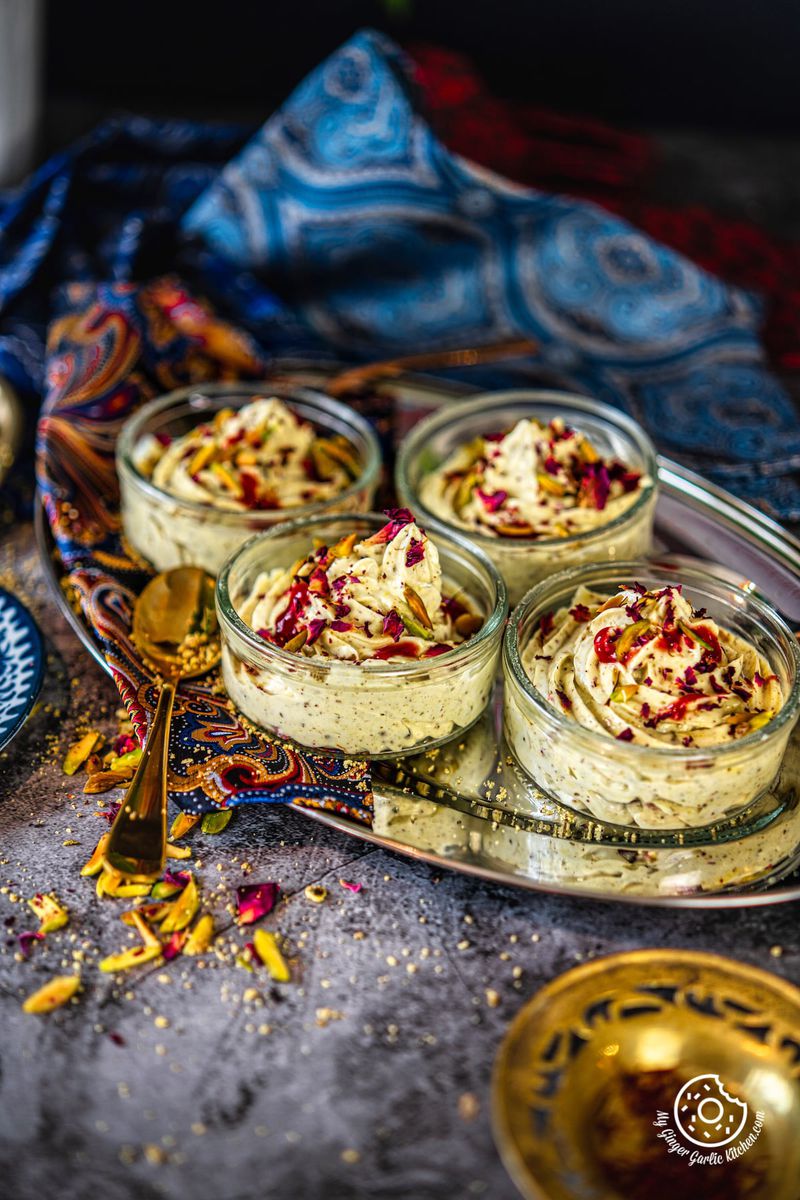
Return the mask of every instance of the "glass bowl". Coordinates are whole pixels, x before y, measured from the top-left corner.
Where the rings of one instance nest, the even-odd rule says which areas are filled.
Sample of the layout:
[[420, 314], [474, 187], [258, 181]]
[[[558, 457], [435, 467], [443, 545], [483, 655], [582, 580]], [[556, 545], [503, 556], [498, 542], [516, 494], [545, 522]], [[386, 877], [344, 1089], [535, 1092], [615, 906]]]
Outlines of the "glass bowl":
[[[251, 384], [226, 383], [181, 389], [150, 401], [124, 424], [117, 443], [117, 462], [124, 534], [133, 550], [160, 571], [180, 565], [198, 565], [215, 576], [229, 555], [253, 534], [282, 522], [323, 512], [358, 512], [370, 509], [382, 466], [378, 441], [368, 421], [343, 404], [315, 391], [269, 382]], [[363, 473], [348, 487], [330, 499], [299, 507], [259, 511], [231, 511], [176, 497], [154, 485], [136, 465], [136, 449], [145, 435], [180, 437], [224, 408], [239, 409], [261, 396], [276, 397], [287, 402], [293, 411], [324, 434], [338, 434], [347, 438], [359, 456]]]
[[[800, 648], [788, 627], [769, 606], [734, 585], [700, 569], [642, 562], [623, 562], [612, 565], [596, 564], [564, 571], [533, 588], [516, 609], [508, 626], [502, 655], [505, 690], [505, 731], [508, 745], [521, 767], [552, 797], [565, 806], [605, 821], [647, 829], [676, 830], [712, 825], [733, 815], [763, 794], [775, 780], [800, 709]], [[579, 585], [612, 596], [622, 583], [636, 580], [648, 590], [683, 583], [685, 596], [722, 627], [751, 642], [772, 667], [784, 693], [784, 705], [767, 725], [732, 742], [708, 747], [650, 746], [621, 741], [608, 734], [588, 729], [556, 710], [533, 684], [520, 659], [541, 618], [568, 605]]]
[[[657, 484], [657, 467], [654, 446], [636, 422], [614, 408], [591, 399], [555, 391], [513, 390], [483, 394], [465, 401], [455, 401], [416, 424], [399, 448], [394, 481], [402, 502], [414, 511], [426, 529], [458, 529], [489, 556], [506, 582], [512, 607], [533, 584], [557, 571], [586, 562], [636, 558], [650, 551]], [[523, 418], [535, 418], [545, 424], [558, 416], [589, 439], [602, 457], [618, 459], [647, 479], [631, 506], [611, 521], [588, 532], [550, 538], [511, 538], [483, 533], [436, 515], [421, 499], [422, 482], [459, 447], [480, 436], [509, 428]]]
[[301, 745], [338, 754], [390, 758], [438, 745], [463, 732], [480, 717], [488, 702], [499, 663], [502, 634], [508, 609], [505, 587], [490, 561], [459, 535], [436, 536], [446, 593], [463, 592], [472, 609], [485, 618], [478, 633], [449, 652], [428, 659], [397, 663], [378, 661], [359, 663], [301, 657], [267, 642], [243, 621], [238, 611], [261, 572], [287, 567], [309, 551], [316, 537], [329, 546], [354, 531], [364, 538], [385, 525], [386, 517], [373, 513], [355, 516], [318, 517], [293, 522], [252, 538], [224, 565], [217, 582], [217, 605], [222, 641], [222, 672], [226, 690], [238, 709], [256, 725]]

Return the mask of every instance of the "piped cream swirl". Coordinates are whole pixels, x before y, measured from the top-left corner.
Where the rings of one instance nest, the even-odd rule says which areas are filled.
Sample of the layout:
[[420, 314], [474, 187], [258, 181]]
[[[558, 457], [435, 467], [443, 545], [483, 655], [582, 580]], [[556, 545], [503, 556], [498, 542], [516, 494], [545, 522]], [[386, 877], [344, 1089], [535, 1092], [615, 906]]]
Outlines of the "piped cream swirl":
[[610, 599], [580, 587], [570, 606], [544, 618], [522, 653], [522, 664], [536, 688], [560, 714], [586, 728], [626, 742], [652, 746], [710, 747], [738, 739], [768, 724], [786, 700], [780, 682], [754, 645], [694, 609], [677, 586], [650, 593], [632, 585]]

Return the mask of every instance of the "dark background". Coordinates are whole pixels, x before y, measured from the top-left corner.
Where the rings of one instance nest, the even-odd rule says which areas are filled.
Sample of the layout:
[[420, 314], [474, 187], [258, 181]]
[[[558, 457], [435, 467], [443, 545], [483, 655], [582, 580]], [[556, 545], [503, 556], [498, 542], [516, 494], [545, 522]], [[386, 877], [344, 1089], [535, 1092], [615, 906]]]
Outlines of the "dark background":
[[685, 127], [790, 134], [800, 131], [800, 4], [795, 0], [555, 0], [295, 0], [282, 3], [228, 0], [207, 5], [148, 1], [48, 0], [46, 8], [46, 139], [53, 146], [90, 127], [99, 113], [132, 110], [160, 114], [261, 120], [305, 74], [355, 30], [367, 24], [382, 29], [405, 44], [436, 43], [470, 55], [497, 95], [533, 101], [562, 111], [592, 114], [637, 127]]

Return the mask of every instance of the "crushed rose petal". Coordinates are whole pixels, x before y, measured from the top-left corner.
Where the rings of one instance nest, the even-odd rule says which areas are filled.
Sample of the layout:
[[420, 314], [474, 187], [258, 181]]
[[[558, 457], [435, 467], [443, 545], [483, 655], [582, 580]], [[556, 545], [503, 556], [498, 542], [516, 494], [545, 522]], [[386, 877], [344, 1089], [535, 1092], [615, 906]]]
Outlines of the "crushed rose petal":
[[383, 623], [383, 632], [397, 642], [405, 631], [404, 623], [396, 610], [392, 609], [384, 618]]
[[353, 882], [340, 878], [339, 882], [342, 887], [351, 892], [357, 894], [362, 890], [363, 884], [359, 882]]
[[24, 931], [17, 935], [20, 952], [26, 961], [30, 956], [34, 942], [44, 940], [45, 935], [37, 931]]
[[419, 539], [411, 538], [406, 552], [405, 561], [406, 568], [410, 568], [423, 560], [425, 554], [423, 541]]
[[237, 891], [237, 899], [238, 921], [240, 925], [252, 924], [268, 914], [273, 910], [280, 893], [279, 884], [269, 881], [264, 883], [238, 886]]

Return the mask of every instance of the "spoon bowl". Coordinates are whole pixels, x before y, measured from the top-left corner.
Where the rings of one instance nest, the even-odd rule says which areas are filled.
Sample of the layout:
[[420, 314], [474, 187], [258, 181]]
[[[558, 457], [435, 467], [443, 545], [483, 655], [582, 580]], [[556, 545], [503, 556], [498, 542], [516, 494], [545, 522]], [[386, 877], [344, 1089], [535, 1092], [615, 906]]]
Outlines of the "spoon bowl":
[[149, 731], [142, 757], [111, 830], [104, 856], [105, 865], [134, 881], [151, 881], [163, 872], [166, 854], [167, 768], [170, 723], [176, 688], [182, 680], [203, 674], [219, 663], [220, 651], [214, 602], [214, 580], [200, 568], [183, 566], [159, 574], [148, 583], [135, 603], [132, 632], [133, 640], [148, 667], [162, 682], [158, 703]]

